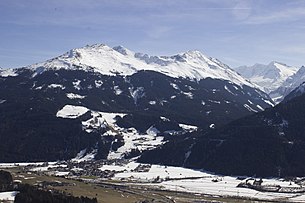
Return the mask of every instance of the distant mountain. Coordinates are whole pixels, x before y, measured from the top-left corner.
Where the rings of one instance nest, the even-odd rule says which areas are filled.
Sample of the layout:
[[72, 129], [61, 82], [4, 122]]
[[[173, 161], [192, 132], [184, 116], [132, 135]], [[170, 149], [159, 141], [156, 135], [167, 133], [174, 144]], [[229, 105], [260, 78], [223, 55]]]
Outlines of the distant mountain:
[[154, 150], [145, 152], [141, 157], [140, 161], [148, 163], [154, 163], [189, 167], [190, 168], [203, 169], [227, 175], [238, 175], [274, 177], [300, 176], [304, 176], [305, 172], [305, 102], [304, 83], [293, 91], [279, 104], [262, 112], [251, 115], [234, 121], [224, 126], [217, 129], [211, 129], [210, 132], [202, 131], [196, 131], [186, 139], [181, 137], [173, 139], [164, 145], [159, 147]]
[[297, 72], [289, 77], [283, 82], [281, 86], [276, 89], [272, 91], [271, 91], [269, 95], [274, 98], [278, 98], [279, 101], [283, 100], [285, 96], [287, 96], [290, 92], [296, 88], [304, 82], [305, 82], [305, 68], [303, 65]]
[[[290, 66], [287, 65], [282, 63], [277, 62], [273, 61], [275, 62], [272, 62], [267, 65], [260, 64], [256, 64], [252, 66], [242, 66], [235, 69], [238, 72], [244, 77], [248, 79], [253, 83], [259, 86], [261, 90], [269, 94], [270, 93], [281, 87], [286, 80], [288, 78], [295, 74], [298, 70], [298, 68]], [[271, 94], [272, 96], [271, 97], [276, 100], [276, 99], [282, 95], [279, 95]]]
[[191, 132], [216, 128], [236, 119], [265, 109], [273, 105], [272, 101], [268, 95], [264, 93], [227, 66], [216, 59], [208, 57], [197, 51], [190, 51], [172, 56], [150, 56], [146, 54], [135, 53], [121, 46], [112, 48], [97, 44], [72, 50], [62, 55], [44, 62], [17, 69], [6, 69], [0, 71], [0, 162], [21, 161], [42, 161], [74, 158], [75, 161], [90, 159], [107, 159], [128, 158], [137, 156], [144, 151], [153, 149], [168, 142], [169, 138], [177, 136], [187, 137]]

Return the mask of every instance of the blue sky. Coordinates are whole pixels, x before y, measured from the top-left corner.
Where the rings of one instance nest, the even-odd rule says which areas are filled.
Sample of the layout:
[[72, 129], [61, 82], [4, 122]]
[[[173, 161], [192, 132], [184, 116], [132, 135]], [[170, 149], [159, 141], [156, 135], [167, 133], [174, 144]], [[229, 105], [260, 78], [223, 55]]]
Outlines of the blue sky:
[[55, 57], [73, 48], [81, 47], [88, 44], [101, 43], [111, 46], [122, 45], [134, 51], [147, 53], [151, 55], [171, 55], [189, 50], [198, 50], [208, 55], [219, 59], [230, 66], [249, 65], [256, 63], [268, 63], [274, 60], [297, 66], [305, 65], [305, 1], [290, 0], [182, 0], [0, 0], [0, 67], [20, 67]]

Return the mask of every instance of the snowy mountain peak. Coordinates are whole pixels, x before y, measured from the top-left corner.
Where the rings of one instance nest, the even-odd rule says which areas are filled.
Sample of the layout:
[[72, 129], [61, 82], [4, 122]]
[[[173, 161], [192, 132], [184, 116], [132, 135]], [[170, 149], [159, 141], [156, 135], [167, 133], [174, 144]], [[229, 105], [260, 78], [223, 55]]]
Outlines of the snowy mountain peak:
[[122, 46], [117, 46], [112, 48], [103, 44], [86, 45], [85, 47], [73, 49], [62, 55], [45, 62], [35, 64], [28, 67], [29, 68], [36, 72], [42, 68], [45, 69], [81, 69], [87, 71], [93, 71], [98, 72], [104, 75], [131, 75], [141, 70], [147, 70], [159, 72], [166, 75], [177, 78], [181, 77], [193, 80], [200, 80], [206, 78], [211, 78], [215, 79], [228, 80], [240, 86], [245, 85], [253, 87], [257, 87], [251, 83], [217, 59], [209, 57], [196, 50], [194, 51], [189, 51], [171, 56], [151, 56], [147, 54], [133, 52]]
[[268, 65], [260, 64], [256, 64], [252, 66], [242, 66], [235, 69], [238, 72], [243, 76], [248, 79], [253, 83], [261, 87], [259, 88], [261, 89], [267, 93], [269, 93], [275, 90], [281, 86], [287, 78], [291, 76], [297, 72], [298, 68], [286, 65], [286, 64], [279, 62], [275, 61], [271, 61]]
[[[297, 95], [301, 92], [299, 91], [293, 91], [296, 88], [302, 84], [305, 80], [305, 68], [303, 65], [296, 73], [288, 77], [287, 78], [282, 84], [280, 87], [270, 93], [270, 96], [273, 98], [277, 98], [278, 103], [279, 102], [286, 96], [292, 97], [291, 95], [295, 95], [294, 94], [293, 92]], [[303, 86], [303, 84], [301, 87], [302, 90]], [[292, 93], [290, 96], [288, 94], [289, 94]]]
[[197, 50], [188, 50], [190, 51], [186, 51], [186, 52], [181, 54], [182, 56], [188, 58], [186, 57], [193, 58], [206, 58], [206, 56], [199, 51]]

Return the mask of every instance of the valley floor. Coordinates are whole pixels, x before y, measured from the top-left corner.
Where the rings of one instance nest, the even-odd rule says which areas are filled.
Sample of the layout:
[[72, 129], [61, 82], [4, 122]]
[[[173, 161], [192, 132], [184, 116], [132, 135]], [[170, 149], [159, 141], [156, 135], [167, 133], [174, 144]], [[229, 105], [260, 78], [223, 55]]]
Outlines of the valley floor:
[[156, 200], [153, 202], [174, 202], [178, 203], [195, 202], [301, 202], [305, 202], [305, 192], [303, 188], [305, 184], [303, 178], [296, 178], [292, 180], [276, 179], [256, 179], [248, 177], [241, 177], [221, 176], [210, 173], [178, 167], [142, 164], [141, 163], [123, 161], [102, 161], [76, 162], [44, 163], [4, 164], [0, 164], [0, 169], [10, 171], [12, 174], [16, 183], [20, 182], [35, 185], [44, 189], [51, 189], [63, 191], [70, 193], [75, 196], [81, 196], [96, 197], [99, 202], [115, 203], [120, 202], [133, 203], [145, 200]]

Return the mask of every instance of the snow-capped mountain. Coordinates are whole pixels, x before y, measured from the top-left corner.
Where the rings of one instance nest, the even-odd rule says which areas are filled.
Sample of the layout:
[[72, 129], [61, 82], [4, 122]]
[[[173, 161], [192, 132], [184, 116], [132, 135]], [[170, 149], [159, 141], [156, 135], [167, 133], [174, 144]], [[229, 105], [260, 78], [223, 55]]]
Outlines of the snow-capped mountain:
[[162, 73], [171, 77], [177, 78], [181, 77], [195, 80], [199, 80], [207, 78], [220, 79], [227, 80], [239, 85], [246, 85], [251, 87], [255, 86], [249, 82], [235, 72], [226, 65], [222, 63], [217, 59], [206, 56], [198, 51], [190, 51], [172, 56], [150, 56], [146, 54], [139, 53], [135, 53], [121, 46], [111, 48], [106, 45], [100, 44], [94, 44], [96, 45], [87, 46], [77, 49], [73, 49], [66, 53], [60, 56], [47, 61], [29, 66], [32, 69], [41, 71], [40, 67], [43, 67], [47, 69], [79, 69], [77, 67], [81, 67], [82, 70], [91, 70], [106, 75], [131, 75], [141, 70], [148, 70]]
[[145, 54], [135, 53], [121, 46], [113, 48], [103, 45], [94, 45], [72, 50], [60, 56], [44, 62], [17, 69], [8, 69], [0, 71], [0, 121], [0, 161], [37, 161], [75, 158], [79, 160], [93, 158], [113, 159], [134, 157], [146, 150], [150, 150], [167, 142], [169, 137], [178, 136], [187, 137], [189, 133], [201, 129], [217, 128], [235, 119], [261, 111], [273, 105], [272, 101], [269, 96], [261, 91], [234, 71], [216, 59], [208, 57], [197, 51], [192, 51], [167, 57], [151, 56]]
[[286, 79], [295, 74], [298, 70], [298, 68], [286, 65], [286, 64], [281, 63], [273, 61], [267, 65], [260, 64], [256, 64], [252, 66], [242, 66], [235, 69], [238, 72], [243, 76], [248, 79], [253, 83], [259, 86], [261, 90], [269, 94], [271, 92], [282, 86]]
[[305, 68], [303, 65], [297, 72], [289, 77], [283, 82], [281, 86], [271, 92], [270, 93], [269, 95], [273, 98], [278, 98], [278, 102], [279, 101], [283, 100], [285, 96], [286, 96], [296, 88], [302, 84], [304, 81], [305, 83]]

